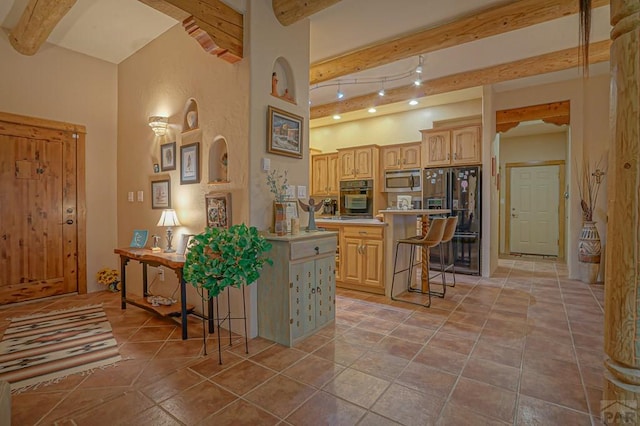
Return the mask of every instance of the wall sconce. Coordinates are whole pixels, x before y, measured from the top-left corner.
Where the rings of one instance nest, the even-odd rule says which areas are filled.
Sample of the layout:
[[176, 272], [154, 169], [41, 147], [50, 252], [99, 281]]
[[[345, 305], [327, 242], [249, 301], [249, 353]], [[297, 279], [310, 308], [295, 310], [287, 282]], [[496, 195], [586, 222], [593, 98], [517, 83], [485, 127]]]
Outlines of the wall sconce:
[[150, 116], [149, 119], [149, 125], [157, 136], [164, 136], [166, 133], [168, 125], [168, 118], [160, 116]]
[[177, 226], [182, 226], [178, 220], [175, 210], [171, 209], [165, 209], [162, 213], [159, 221], [156, 226], [163, 227], [167, 227], [167, 248], [164, 253], [172, 253], [176, 251], [172, 247], [172, 240], [173, 236], [172, 227]]

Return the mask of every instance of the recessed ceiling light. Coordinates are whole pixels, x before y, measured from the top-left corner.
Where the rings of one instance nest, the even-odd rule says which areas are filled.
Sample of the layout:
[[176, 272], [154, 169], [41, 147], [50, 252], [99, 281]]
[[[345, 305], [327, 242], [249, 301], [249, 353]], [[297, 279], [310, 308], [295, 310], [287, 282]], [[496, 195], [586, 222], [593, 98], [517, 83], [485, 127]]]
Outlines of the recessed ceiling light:
[[413, 99], [414, 100], [409, 101], [409, 105], [413, 106], [418, 105], [419, 102], [417, 100]]
[[372, 107], [368, 109], [368, 112], [371, 113], [375, 113], [377, 111], [376, 108]]
[[340, 118], [342, 117], [338, 114], [334, 114], [336, 115], [333, 115], [333, 119], [336, 120], [342, 119]]

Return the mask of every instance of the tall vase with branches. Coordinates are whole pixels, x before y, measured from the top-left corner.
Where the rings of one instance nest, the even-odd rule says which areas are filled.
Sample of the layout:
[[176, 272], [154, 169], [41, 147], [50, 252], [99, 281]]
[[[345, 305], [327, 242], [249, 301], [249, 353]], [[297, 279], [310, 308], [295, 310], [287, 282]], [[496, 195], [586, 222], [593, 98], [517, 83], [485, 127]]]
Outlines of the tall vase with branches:
[[580, 202], [583, 218], [583, 226], [580, 235], [578, 247], [578, 256], [579, 260], [582, 264], [582, 280], [588, 283], [593, 283], [597, 282], [601, 257], [601, 242], [596, 223], [593, 219], [601, 183], [605, 174], [604, 168], [601, 164], [603, 159], [599, 159], [592, 168], [588, 161], [585, 161], [582, 168], [582, 172], [579, 176], [578, 185], [580, 196]]

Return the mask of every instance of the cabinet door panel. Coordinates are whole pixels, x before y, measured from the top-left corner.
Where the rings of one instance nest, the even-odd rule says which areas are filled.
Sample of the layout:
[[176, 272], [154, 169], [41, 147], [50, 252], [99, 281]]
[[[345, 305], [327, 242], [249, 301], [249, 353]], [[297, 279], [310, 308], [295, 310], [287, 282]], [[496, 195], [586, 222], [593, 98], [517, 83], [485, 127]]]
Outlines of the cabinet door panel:
[[361, 239], [348, 238], [344, 238], [344, 242], [341, 246], [342, 266], [342, 277], [343, 281], [349, 283], [360, 284], [361, 280], [362, 260], [363, 262], [361, 251]]
[[323, 195], [327, 193], [328, 183], [327, 184], [328, 172], [328, 166], [327, 157], [323, 156], [315, 156], [312, 160], [312, 184], [311, 195]]
[[365, 149], [357, 149], [355, 152], [355, 160], [356, 178], [373, 178], [373, 170], [372, 166], [373, 152], [373, 148], [367, 148]]
[[419, 143], [414, 146], [408, 146], [404, 147], [401, 154], [402, 168], [406, 169], [419, 168], [421, 167], [421, 160], [420, 156], [421, 148]]
[[303, 322], [304, 333], [310, 333], [315, 329], [316, 305], [315, 265], [315, 261], [309, 261], [302, 264], [303, 268], [303, 315], [304, 313]]
[[401, 168], [401, 153], [399, 148], [393, 147], [385, 147], [382, 151], [382, 161], [384, 170], [396, 170]]
[[327, 322], [329, 318], [330, 297], [330, 283], [329, 279], [334, 274], [331, 265], [333, 262], [331, 258], [316, 259], [315, 265], [316, 287], [315, 297], [316, 303], [316, 327], [319, 327]]
[[452, 162], [454, 164], [476, 164], [481, 162], [480, 137], [479, 127], [475, 126], [452, 130], [452, 149], [453, 153]]
[[300, 338], [304, 333], [303, 318], [303, 302], [304, 304], [303, 296], [304, 292], [303, 281], [304, 270], [302, 264], [290, 264], [289, 272], [290, 280], [290, 324], [292, 339]]
[[428, 166], [447, 165], [450, 163], [450, 131], [443, 131], [441, 132], [433, 132], [424, 134], [426, 149], [426, 156], [427, 154], [426, 162]]
[[362, 278], [363, 284], [374, 287], [383, 287], [383, 242], [378, 240], [363, 240], [362, 244], [364, 253], [364, 260]]
[[348, 151], [342, 151], [338, 153], [339, 161], [339, 179], [349, 179], [355, 177], [355, 153], [352, 149]]
[[328, 195], [338, 195], [339, 191], [338, 165], [339, 163], [337, 154], [333, 154], [327, 157], [327, 179]]

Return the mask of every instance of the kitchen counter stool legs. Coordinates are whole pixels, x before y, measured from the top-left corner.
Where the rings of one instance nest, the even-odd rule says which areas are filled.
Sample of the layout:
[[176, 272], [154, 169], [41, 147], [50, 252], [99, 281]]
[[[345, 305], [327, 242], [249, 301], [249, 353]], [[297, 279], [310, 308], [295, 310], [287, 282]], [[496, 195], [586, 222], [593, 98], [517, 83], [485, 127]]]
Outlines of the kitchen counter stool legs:
[[[444, 271], [439, 273], [442, 277], [443, 292], [436, 292], [430, 290], [431, 279], [439, 274], [430, 277], [428, 265], [429, 261], [428, 253], [430, 248], [437, 246], [442, 240], [444, 234], [446, 218], [437, 218], [432, 220], [428, 231], [425, 236], [417, 236], [398, 240], [396, 244], [396, 252], [392, 279], [391, 296], [392, 300], [396, 300], [428, 307], [431, 305], [431, 296], [444, 297], [446, 286], [444, 275]], [[428, 299], [427, 303], [418, 302], [402, 298], [398, 298], [394, 296], [394, 288], [396, 275], [408, 271], [408, 275], [406, 292], [415, 292], [427, 295]], [[413, 271], [414, 267], [423, 265], [424, 261], [428, 267], [424, 268], [427, 272], [426, 281], [426, 289], [412, 287], [411, 283], [413, 275]], [[409, 266], [401, 270], [397, 270], [398, 264], [398, 254], [402, 244], [410, 246]], [[426, 249], [427, 257], [423, 255], [422, 262], [414, 264], [414, 260], [416, 247]], [[441, 269], [444, 270], [444, 266], [441, 259]]]

